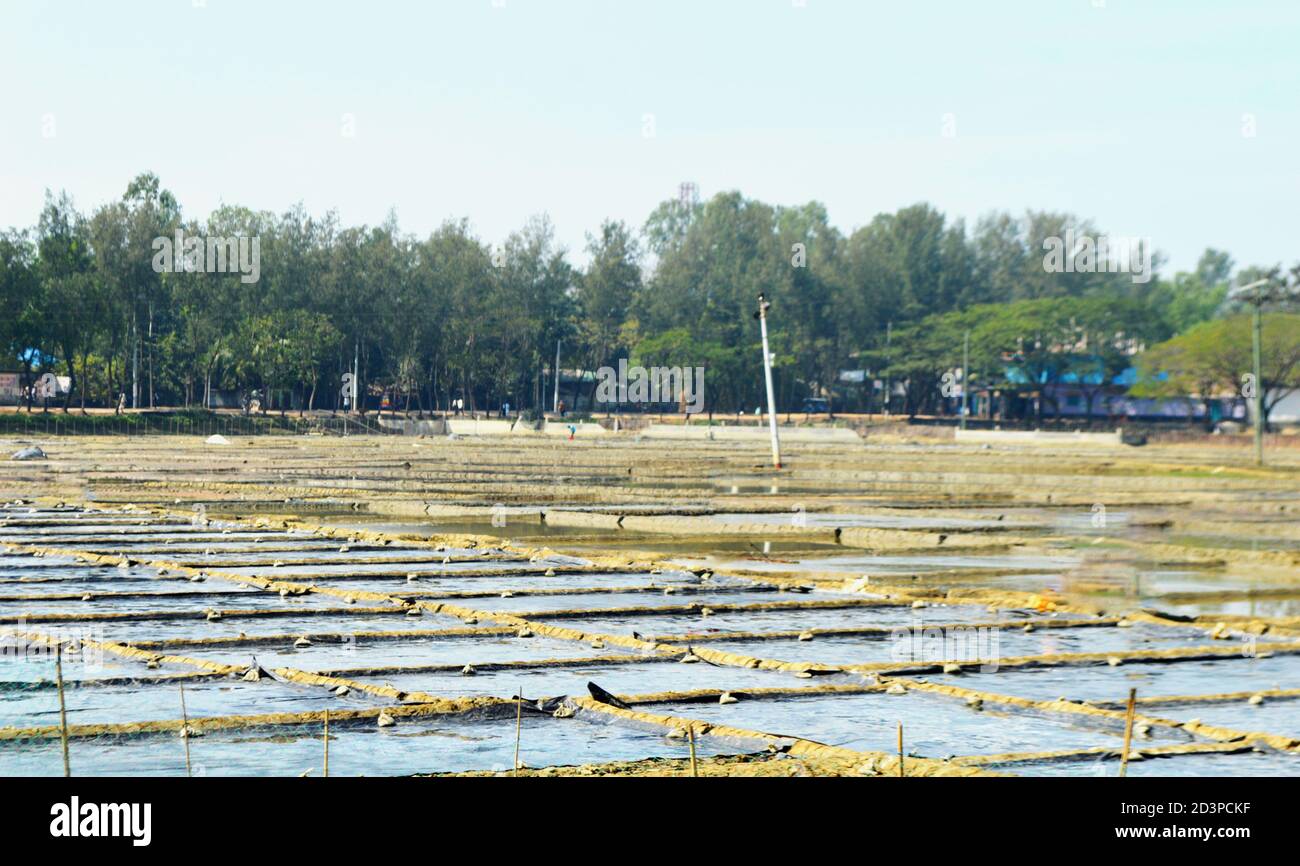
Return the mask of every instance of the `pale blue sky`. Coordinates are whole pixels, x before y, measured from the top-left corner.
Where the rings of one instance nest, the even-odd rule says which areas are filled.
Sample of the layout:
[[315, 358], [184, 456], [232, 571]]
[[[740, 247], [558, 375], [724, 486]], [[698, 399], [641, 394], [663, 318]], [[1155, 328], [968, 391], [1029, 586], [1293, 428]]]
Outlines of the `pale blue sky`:
[[[404, 230], [425, 234], [446, 218], [466, 216], [493, 243], [537, 212], [550, 212], [560, 239], [576, 252], [604, 216], [641, 223], [654, 205], [691, 179], [706, 197], [729, 188], [774, 203], [825, 202], [834, 223], [848, 232], [879, 213], [922, 200], [969, 221], [991, 209], [1051, 208], [1076, 212], [1114, 234], [1149, 236], [1176, 268], [1189, 268], [1206, 245], [1227, 249], [1242, 264], [1300, 260], [1300, 3], [1290, 0], [1079, 0], [805, 0], [645, 0], [353, 0], [207, 0], [203, 9], [192, 0], [4, 0], [0, 18], [0, 68], [5, 95], [0, 117], [0, 226], [33, 224], [46, 187], [67, 189], [84, 210], [119, 196], [132, 175], [151, 169], [175, 192], [189, 216], [204, 216], [222, 201], [280, 212], [299, 200], [314, 214], [336, 207], [345, 224], [380, 222], [395, 207]], [[341, 135], [345, 113], [355, 117], [355, 138]], [[941, 134], [948, 113], [956, 116], [956, 137]], [[1245, 114], [1254, 115], [1257, 135], [1242, 136]], [[645, 114], [654, 114], [654, 137], [643, 136]]]

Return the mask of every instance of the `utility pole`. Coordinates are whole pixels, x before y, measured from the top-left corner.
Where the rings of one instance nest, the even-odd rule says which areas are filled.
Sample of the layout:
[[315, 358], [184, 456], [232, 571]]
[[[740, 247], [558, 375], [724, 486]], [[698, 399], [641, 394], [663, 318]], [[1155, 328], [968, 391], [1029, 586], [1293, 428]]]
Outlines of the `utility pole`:
[[132, 362], [132, 396], [131, 405], [133, 410], [139, 408], [139, 377], [138, 373], [140, 354], [140, 349], [137, 329], [133, 321], [132, 337], [133, 341]]
[[[888, 417], [891, 413], [892, 391], [892, 378], [887, 374], [885, 381], [885, 395], [884, 399], [885, 407], [885, 415]], [[892, 339], [892, 321], [888, 321], [887, 326], [886, 349], [886, 364], [889, 365], [892, 361], [890, 353], [890, 346]]]
[[354, 345], [354, 362], [352, 386], [352, 408], [354, 415], [359, 413], [358, 397], [359, 391], [359, 340]]
[[1271, 292], [1266, 289], [1273, 282], [1269, 279], [1260, 279], [1229, 292], [1229, 298], [1247, 302], [1253, 306], [1253, 345], [1252, 352], [1253, 394], [1248, 394], [1246, 398], [1252, 401], [1254, 412], [1254, 460], [1257, 467], [1264, 464], [1263, 448], [1264, 428], [1264, 385], [1261, 368], [1262, 320], [1262, 307], [1266, 302], [1284, 300], [1294, 297], [1296, 293], [1295, 286], [1289, 289], [1278, 283]]
[[1253, 316], [1253, 346], [1254, 422], [1254, 442], [1255, 464], [1260, 467], [1264, 464], [1263, 449], [1263, 426], [1264, 422], [1263, 409], [1264, 390], [1261, 375], [1262, 310], [1262, 301], [1254, 303]]
[[559, 391], [560, 385], [560, 361], [561, 341], [557, 340], [556, 358], [554, 372], [553, 413], [558, 414]]
[[962, 401], [961, 406], [960, 429], [965, 430], [967, 426], [968, 405], [968, 396], [970, 383], [969, 360], [969, 339], [970, 333], [968, 329], [964, 335], [962, 378]]
[[760, 293], [758, 297], [758, 310], [755, 316], [760, 320], [769, 424], [771, 440], [773, 463], [775, 469], [782, 469], [781, 464], [779, 440], [775, 410], [774, 393], [767, 327], [767, 313], [772, 305], [765, 298], [764, 294]]

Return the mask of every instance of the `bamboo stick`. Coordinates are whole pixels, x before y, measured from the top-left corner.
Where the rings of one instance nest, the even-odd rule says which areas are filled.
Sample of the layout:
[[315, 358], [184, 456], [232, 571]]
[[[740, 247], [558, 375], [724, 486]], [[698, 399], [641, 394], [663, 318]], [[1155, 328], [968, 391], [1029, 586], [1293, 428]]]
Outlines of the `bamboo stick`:
[[187, 777], [192, 777], [192, 771], [189, 738], [188, 718], [184, 693], [184, 687], [182, 683], [180, 686], [180, 697], [182, 712], [182, 719], [183, 723], [181, 731], [181, 735], [184, 742]]
[[61, 642], [56, 644], [56, 679], [59, 702], [62, 754], [65, 777], [70, 777], [69, 739], [61, 659]]
[[1135, 711], [1136, 688], [1131, 688], [1128, 700], [1126, 718], [1124, 741], [1119, 777], [1126, 777]]
[[514, 758], [514, 776], [517, 777], [519, 773], [522, 711], [522, 688], [520, 688], [516, 697], [517, 703], [517, 712], [516, 735]]

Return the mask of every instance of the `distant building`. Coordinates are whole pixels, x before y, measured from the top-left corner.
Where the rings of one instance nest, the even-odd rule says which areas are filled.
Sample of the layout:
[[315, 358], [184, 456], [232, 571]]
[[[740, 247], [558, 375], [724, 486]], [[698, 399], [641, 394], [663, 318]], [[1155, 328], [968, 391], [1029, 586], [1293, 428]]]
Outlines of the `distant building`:
[[[1068, 371], [1052, 382], [1041, 381], [1035, 386], [1022, 368], [1013, 364], [1003, 369], [1004, 380], [1011, 386], [997, 386], [972, 389], [972, 417], [1031, 418], [1037, 415], [1040, 401], [1045, 401], [1042, 413], [1045, 419], [1064, 418], [1080, 420], [1137, 421], [1181, 421], [1213, 424], [1223, 420], [1243, 421], [1248, 417], [1245, 401], [1237, 397], [1203, 399], [1191, 396], [1160, 398], [1139, 398], [1128, 393], [1137, 381], [1137, 370], [1131, 366], [1104, 382], [1101, 371], [1081, 375]], [[948, 402], [950, 411], [955, 412], [960, 404], [960, 388]]]

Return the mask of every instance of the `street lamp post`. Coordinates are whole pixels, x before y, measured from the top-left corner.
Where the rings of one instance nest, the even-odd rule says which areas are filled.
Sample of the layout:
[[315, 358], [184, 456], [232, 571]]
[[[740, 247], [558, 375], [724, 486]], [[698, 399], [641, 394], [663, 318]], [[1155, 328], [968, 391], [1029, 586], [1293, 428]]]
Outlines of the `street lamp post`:
[[[885, 391], [884, 400], [886, 417], [890, 416], [892, 405], [892, 377], [887, 375], [885, 381]], [[892, 340], [892, 320], [887, 322], [886, 346], [886, 365], [892, 364], [892, 356], [890, 352]]]
[[970, 334], [969, 330], [965, 332], [963, 347], [962, 390], [962, 396], [960, 424], [960, 429], [965, 430], [967, 426], [967, 417], [969, 409], [968, 396], [970, 385], [969, 362], [969, 338]]
[[773, 381], [767, 327], [767, 313], [771, 306], [770, 302], [766, 300], [764, 295], [760, 293], [758, 297], [758, 309], [756, 315], [760, 322], [770, 434], [771, 440], [773, 465], [775, 469], [781, 469], [781, 462], [778, 431], [775, 410]]
[[556, 357], [554, 375], [553, 412], [558, 415], [558, 408], [560, 384], [560, 361], [561, 341], [557, 340]]
[[1254, 442], [1255, 462], [1258, 467], [1264, 464], [1263, 452], [1263, 442], [1264, 426], [1263, 403], [1264, 398], [1261, 371], [1262, 313], [1262, 302], [1253, 304], [1253, 376], [1255, 417], [1254, 422]]
[[[1264, 303], [1283, 299], [1290, 293], [1286, 288], [1268, 279], [1260, 279], [1231, 291], [1229, 297], [1250, 303], [1253, 307], [1253, 346], [1252, 350], [1253, 374], [1253, 395], [1249, 395], [1254, 407], [1254, 442], [1255, 464], [1260, 466], [1264, 464], [1263, 449], [1264, 421], [1264, 386], [1261, 369], [1262, 321], [1262, 308]], [[1265, 290], [1272, 285], [1273, 291]]]

